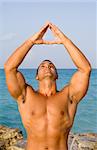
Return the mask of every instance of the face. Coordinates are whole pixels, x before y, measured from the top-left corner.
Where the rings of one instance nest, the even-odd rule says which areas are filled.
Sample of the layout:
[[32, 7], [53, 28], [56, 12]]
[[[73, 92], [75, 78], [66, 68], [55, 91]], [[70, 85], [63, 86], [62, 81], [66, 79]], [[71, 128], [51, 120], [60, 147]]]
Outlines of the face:
[[48, 78], [55, 80], [58, 78], [57, 71], [54, 65], [51, 61], [44, 61], [39, 65], [37, 74], [36, 79], [39, 80], [45, 79]]

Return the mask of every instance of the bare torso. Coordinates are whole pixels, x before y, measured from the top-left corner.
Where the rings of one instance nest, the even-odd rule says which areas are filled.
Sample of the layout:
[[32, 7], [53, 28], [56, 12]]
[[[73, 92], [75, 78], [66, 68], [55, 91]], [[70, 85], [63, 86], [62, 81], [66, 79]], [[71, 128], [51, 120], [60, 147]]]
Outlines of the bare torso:
[[[73, 123], [77, 105], [80, 101], [85, 95], [87, 91], [89, 85], [89, 81], [91, 70], [91, 66], [89, 62], [84, 55], [77, 46], [62, 33], [55, 25], [49, 22], [44, 25], [39, 32], [34, 35], [26, 41], [20, 46], [15, 51], [9, 58], [4, 65], [5, 72], [6, 76], [6, 81], [10, 94], [17, 100], [18, 104], [19, 111], [21, 115], [22, 121], [27, 132], [27, 143], [26, 150], [66, 150], [68, 149], [67, 145], [68, 135]], [[36, 78], [39, 82], [39, 92], [34, 91], [31, 86], [27, 85], [25, 79], [22, 74], [22, 73], [17, 70], [18, 67], [22, 62], [26, 55], [32, 47], [37, 41], [41, 41], [41, 44], [45, 44], [45, 41], [42, 38], [49, 27], [54, 34], [64, 46], [66, 48], [78, 70], [74, 74], [71, 79], [68, 85], [64, 89], [59, 92], [56, 92], [56, 79], [59, 79], [55, 68], [51, 61], [45, 60], [42, 64], [39, 65], [37, 73]], [[56, 42], [51, 41], [46, 43], [51, 44]]]
[[73, 123], [75, 113], [77, 105], [72, 103], [68, 97], [68, 91], [67, 87], [63, 88], [65, 89], [61, 91], [56, 93], [56, 94], [49, 97], [43, 95], [37, 92], [33, 92], [32, 88], [29, 85], [27, 88], [26, 94], [25, 101], [23, 104], [22, 97], [19, 98], [18, 105], [19, 111], [21, 115], [22, 121], [26, 130], [27, 134], [27, 141], [26, 150], [66, 150], [68, 149], [67, 145], [68, 135]]

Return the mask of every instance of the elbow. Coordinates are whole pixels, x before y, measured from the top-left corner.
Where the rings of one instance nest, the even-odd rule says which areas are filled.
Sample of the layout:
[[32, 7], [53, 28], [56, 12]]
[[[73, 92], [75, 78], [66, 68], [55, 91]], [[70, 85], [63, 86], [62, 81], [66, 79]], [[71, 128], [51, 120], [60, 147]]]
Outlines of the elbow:
[[18, 69], [16, 68], [11, 67], [11, 65], [6, 63], [5, 62], [4, 67], [5, 72], [9, 72], [14, 70], [15, 71]]
[[9, 63], [5, 63], [4, 66], [4, 70], [6, 71], [10, 71], [11, 70], [10, 65], [7, 64]]
[[92, 68], [90, 62], [86, 67], [85, 71], [88, 73], [91, 73]]
[[9, 68], [7, 63], [5, 63], [4, 66], [4, 70], [8, 70], [8, 68]]
[[8, 66], [6, 65], [8, 64], [4, 63], [4, 69]]
[[91, 64], [88, 69], [89, 71], [90, 73], [92, 69]]
[[92, 67], [90, 63], [89, 61], [87, 69], [90, 73], [92, 69]]
[[78, 68], [81, 69], [82, 72], [89, 75], [91, 72], [92, 68], [90, 63], [88, 62], [84, 64], [82, 68]]
[[4, 69], [5, 71], [8, 67], [6, 63], [4, 65]]

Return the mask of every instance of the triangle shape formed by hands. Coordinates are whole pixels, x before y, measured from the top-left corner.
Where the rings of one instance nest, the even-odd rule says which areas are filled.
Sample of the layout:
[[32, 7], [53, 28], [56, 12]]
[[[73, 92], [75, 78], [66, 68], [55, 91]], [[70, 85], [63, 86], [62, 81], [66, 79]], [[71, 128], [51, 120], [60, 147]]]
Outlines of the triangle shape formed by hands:
[[[41, 38], [35, 41], [35, 44], [62, 44], [62, 43], [58, 37], [54, 35], [54, 33], [51, 30], [49, 26], [45, 30], [44, 33], [41, 32], [42, 35]], [[40, 31], [43, 30], [43, 28]], [[55, 37], [55, 39], [52, 38]], [[51, 34], [52, 32], [53, 34]], [[43, 38], [43, 37], [45, 37]], [[53, 35], [53, 36], [52, 35]], [[49, 39], [50, 38], [50, 39]]]

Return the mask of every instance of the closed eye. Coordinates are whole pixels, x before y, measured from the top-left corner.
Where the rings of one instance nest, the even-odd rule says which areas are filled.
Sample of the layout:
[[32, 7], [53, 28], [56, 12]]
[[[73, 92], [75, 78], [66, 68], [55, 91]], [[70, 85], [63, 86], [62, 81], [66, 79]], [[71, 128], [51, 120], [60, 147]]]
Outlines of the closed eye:
[[46, 66], [42, 65], [40, 67], [42, 68]]

